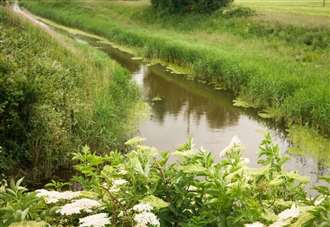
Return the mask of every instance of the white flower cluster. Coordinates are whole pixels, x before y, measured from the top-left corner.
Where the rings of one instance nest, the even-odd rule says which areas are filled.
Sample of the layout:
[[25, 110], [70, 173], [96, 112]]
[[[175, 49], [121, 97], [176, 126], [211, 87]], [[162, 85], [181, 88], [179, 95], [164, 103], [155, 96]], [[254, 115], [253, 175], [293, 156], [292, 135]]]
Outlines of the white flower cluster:
[[154, 226], [160, 226], [160, 224], [159, 220], [155, 214], [150, 211], [154, 208], [150, 205], [145, 203], [141, 203], [134, 206], [133, 209], [133, 210], [138, 213], [134, 216], [134, 221], [136, 222], [136, 226], [134, 227], [148, 227], [149, 225]]
[[78, 198], [81, 194], [81, 192], [79, 191], [75, 192], [71, 191], [57, 192], [59, 191], [49, 191], [44, 189], [40, 189], [35, 191], [37, 197], [41, 197], [44, 198], [47, 204], [55, 203], [61, 200], [71, 200], [75, 198]]
[[101, 206], [101, 203], [95, 200], [83, 198], [85, 199], [82, 199], [76, 200], [71, 203], [65, 205], [60, 209], [56, 212], [59, 213], [62, 215], [67, 215], [78, 214], [82, 211], [88, 212], [92, 212], [92, 210], [90, 209], [96, 208]]
[[114, 193], [120, 191], [120, 186], [124, 185], [128, 183], [127, 180], [123, 179], [117, 179], [112, 181], [112, 185], [110, 189], [109, 190], [109, 191]]
[[100, 214], [96, 214], [92, 215], [82, 218], [79, 219], [80, 225], [80, 227], [103, 227], [108, 224], [110, 224], [110, 220], [107, 214], [105, 213], [98, 213]]
[[147, 227], [149, 225], [156, 226], [160, 226], [160, 224], [159, 220], [156, 215], [150, 212], [141, 212], [143, 213], [136, 214], [134, 218], [134, 220], [137, 224], [136, 227]]
[[150, 212], [153, 208], [152, 206], [146, 203], [141, 203], [139, 204], [138, 204], [134, 206], [133, 205], [133, 210], [139, 213], [144, 212]]

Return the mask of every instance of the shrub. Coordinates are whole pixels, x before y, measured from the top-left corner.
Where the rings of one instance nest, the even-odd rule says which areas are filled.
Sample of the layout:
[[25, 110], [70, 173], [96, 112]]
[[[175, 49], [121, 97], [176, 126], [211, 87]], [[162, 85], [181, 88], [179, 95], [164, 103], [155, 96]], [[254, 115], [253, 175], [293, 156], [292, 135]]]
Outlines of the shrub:
[[[74, 154], [75, 165], [78, 175], [72, 179], [75, 186], [78, 182], [85, 191], [50, 191], [42, 189], [36, 191], [37, 197], [42, 198], [46, 204], [44, 210], [36, 209], [30, 209], [30, 216], [25, 220], [42, 220], [57, 226], [89, 226], [117, 226], [225, 226], [328, 226], [330, 220], [327, 214], [329, 209], [330, 195], [329, 186], [318, 186], [314, 189], [319, 193], [313, 199], [308, 196], [304, 188], [309, 180], [293, 171], [288, 172], [283, 168], [287, 158], [280, 155], [279, 147], [273, 144], [269, 135], [266, 136], [259, 148], [258, 158], [259, 168], [253, 169], [247, 166], [248, 160], [241, 156], [241, 145], [237, 137], [233, 138], [229, 146], [219, 153], [220, 162], [216, 160], [211, 153], [202, 149], [195, 149], [191, 139], [171, 153], [166, 152], [159, 154], [156, 149], [142, 145], [142, 138], [134, 138], [126, 142], [128, 153], [111, 152], [103, 156], [95, 154], [87, 147]], [[18, 204], [33, 194], [25, 192], [16, 200], [12, 200], [11, 192], [4, 185], [4, 189], [0, 196], [0, 205]], [[40, 207], [41, 200], [34, 200], [31, 207]], [[0, 221], [5, 217], [0, 211]], [[25, 209], [24, 203], [17, 208]], [[330, 178], [322, 178], [329, 183]], [[6, 213], [10, 218], [12, 213]], [[51, 183], [56, 187], [57, 183]]]
[[200, 13], [211, 12], [216, 10], [227, 5], [232, 1], [230, 0], [151, 0], [151, 2], [154, 8], [160, 11], [166, 11], [172, 13], [183, 13], [196, 12]]

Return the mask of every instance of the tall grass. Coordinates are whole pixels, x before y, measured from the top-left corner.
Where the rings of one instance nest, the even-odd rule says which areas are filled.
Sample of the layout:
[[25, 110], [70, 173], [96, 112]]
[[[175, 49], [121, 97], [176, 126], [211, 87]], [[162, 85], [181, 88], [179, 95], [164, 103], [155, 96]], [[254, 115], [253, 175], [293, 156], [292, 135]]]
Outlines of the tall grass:
[[47, 34], [15, 17], [0, 7], [1, 18], [0, 27], [1, 32], [0, 37], [0, 85], [1, 89], [0, 102], [0, 136], [1, 156], [0, 169], [9, 171], [14, 170], [13, 174], [26, 175], [30, 178], [39, 180], [51, 177], [57, 169], [69, 167], [70, 154], [81, 146], [87, 144], [99, 151], [120, 148], [119, 144], [126, 140], [134, 130], [137, 109], [141, 104], [139, 91], [130, 78], [128, 72], [112, 61], [104, 54], [94, 49], [60, 36], [55, 40]]
[[[170, 16], [157, 17], [151, 22], [147, 5], [132, 3], [84, 1], [72, 1], [68, 3], [61, 1], [52, 2], [44, 1], [24, 1], [24, 5], [32, 11], [40, 15], [64, 24], [93, 32], [121, 44], [136, 48], [148, 58], [158, 58], [168, 62], [193, 68], [195, 79], [203, 80], [209, 83], [232, 91], [239, 96], [263, 109], [271, 107], [276, 109], [277, 119], [292, 123], [307, 124], [325, 134], [329, 134], [330, 118], [330, 88], [330, 77], [328, 61], [330, 56], [326, 53], [327, 47], [309, 47], [298, 40], [288, 40], [266, 34], [260, 38], [256, 35], [244, 35], [243, 27], [231, 28], [230, 18], [227, 25], [225, 18], [209, 16], [214, 20], [218, 18], [221, 25], [212, 27], [213, 32], [196, 24], [206, 25], [201, 21], [203, 17], [210, 24], [208, 16]], [[278, 35], [288, 33], [290, 38], [291, 29], [279, 27]], [[330, 32], [325, 29], [320, 37], [328, 39]], [[304, 56], [301, 61], [299, 52]], [[209, 40], [212, 38], [219, 41]], [[309, 60], [309, 56], [314, 56]]]

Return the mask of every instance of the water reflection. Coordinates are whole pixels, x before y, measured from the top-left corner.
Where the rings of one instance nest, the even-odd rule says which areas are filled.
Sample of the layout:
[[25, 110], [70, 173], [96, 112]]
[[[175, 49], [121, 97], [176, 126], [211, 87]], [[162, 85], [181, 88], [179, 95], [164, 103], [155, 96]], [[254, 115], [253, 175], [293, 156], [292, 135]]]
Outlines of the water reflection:
[[[101, 45], [102, 49], [111, 55], [111, 57], [121, 64], [131, 72], [133, 78], [140, 87], [144, 97], [151, 107], [151, 117], [140, 125], [139, 134], [147, 139], [146, 144], [156, 147], [161, 150], [172, 150], [187, 140], [188, 136], [192, 136], [197, 147], [203, 147], [208, 150], [213, 152], [216, 158], [219, 152], [226, 146], [234, 135], [237, 135], [245, 146], [244, 156], [249, 158], [251, 162], [250, 166], [257, 166], [257, 150], [265, 132], [269, 131], [272, 135], [274, 142], [278, 144], [281, 150], [287, 153], [289, 145], [282, 130], [272, 125], [268, 122], [260, 120], [254, 112], [244, 111], [231, 105], [233, 97], [229, 94], [224, 92], [220, 92], [198, 83], [181, 78], [179, 75], [172, 75], [163, 67], [159, 65], [149, 66], [142, 64], [138, 61], [132, 60], [130, 55], [122, 52], [107, 45]], [[329, 171], [319, 161], [306, 156], [289, 154], [291, 159], [285, 167], [289, 170], [297, 170], [303, 175], [308, 175], [311, 179], [312, 185], [318, 181], [317, 176], [326, 174]]]

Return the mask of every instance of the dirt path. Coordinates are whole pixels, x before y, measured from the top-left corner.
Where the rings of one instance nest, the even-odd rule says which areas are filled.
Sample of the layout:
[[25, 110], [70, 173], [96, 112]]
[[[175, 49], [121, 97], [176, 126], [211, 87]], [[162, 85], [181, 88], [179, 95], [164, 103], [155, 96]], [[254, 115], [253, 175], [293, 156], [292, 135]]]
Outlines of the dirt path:
[[27, 11], [21, 9], [17, 2], [15, 2], [11, 7], [13, 12], [20, 16], [24, 18], [33, 24], [39, 27], [40, 27], [48, 33], [52, 35], [54, 35], [56, 32], [49, 27], [49, 26], [35, 18], [32, 14]]

